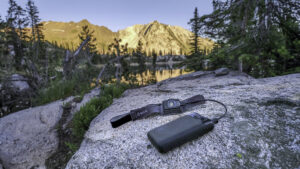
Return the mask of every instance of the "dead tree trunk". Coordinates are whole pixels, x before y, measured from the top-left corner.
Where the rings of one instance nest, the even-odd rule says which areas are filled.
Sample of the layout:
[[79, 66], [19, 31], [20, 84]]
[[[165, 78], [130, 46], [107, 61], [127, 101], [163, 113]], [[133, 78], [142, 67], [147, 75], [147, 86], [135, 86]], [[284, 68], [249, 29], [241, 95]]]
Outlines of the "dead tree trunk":
[[[123, 56], [120, 56], [111, 60], [107, 63], [104, 65], [99, 74], [96, 81], [96, 85], [100, 84], [99, 83], [99, 79], [100, 80], [108, 64], [111, 64], [117, 61], [120, 62], [120, 58], [121, 60], [124, 56], [125, 58], [125, 55], [121, 55]], [[118, 73], [117, 75], [118, 70], [117, 69], [116, 75], [115, 75], [118, 80]]]
[[30, 73], [32, 78], [33, 78], [34, 82], [31, 83], [33, 84], [35, 88], [37, 88], [43, 84], [43, 79], [40, 75], [36, 66], [29, 58], [26, 62], [27, 63], [27, 67]]
[[239, 65], [239, 72], [243, 72], [243, 61], [241, 60], [238, 61]]
[[66, 55], [63, 62], [63, 73], [65, 81], [67, 79], [68, 79], [70, 75], [74, 69], [75, 63], [77, 59], [77, 57], [82, 49], [87, 43], [90, 39], [90, 37], [86, 37], [88, 38], [80, 44], [80, 45], [74, 53], [73, 53], [68, 50], [66, 51]]

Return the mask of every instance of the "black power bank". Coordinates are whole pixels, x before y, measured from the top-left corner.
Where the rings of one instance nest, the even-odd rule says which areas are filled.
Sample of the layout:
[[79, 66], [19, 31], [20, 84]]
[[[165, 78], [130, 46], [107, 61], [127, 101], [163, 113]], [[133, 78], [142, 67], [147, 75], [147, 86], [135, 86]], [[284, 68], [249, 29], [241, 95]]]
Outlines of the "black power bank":
[[212, 130], [214, 128], [214, 124], [211, 120], [196, 113], [192, 113], [194, 114], [184, 116], [177, 119], [161, 126], [153, 129], [149, 131], [147, 135], [150, 141], [157, 150], [161, 153], [165, 153], [172, 149], [177, 147], [187, 142], [197, 138]]

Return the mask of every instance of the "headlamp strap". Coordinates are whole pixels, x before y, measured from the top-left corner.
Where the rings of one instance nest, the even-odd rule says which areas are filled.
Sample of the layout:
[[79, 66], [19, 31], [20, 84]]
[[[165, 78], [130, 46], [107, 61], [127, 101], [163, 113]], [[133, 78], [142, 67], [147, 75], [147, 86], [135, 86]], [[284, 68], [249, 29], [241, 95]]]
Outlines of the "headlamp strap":
[[177, 99], [169, 99], [162, 102], [162, 104], [150, 104], [141, 108], [136, 109], [132, 110], [128, 113], [121, 115], [113, 117], [110, 121], [113, 127], [115, 128], [120, 126], [128, 122], [147, 117], [154, 114], [159, 114], [163, 115], [172, 114], [177, 114], [186, 111], [189, 107], [194, 106], [197, 104], [201, 104], [205, 103], [205, 98], [201, 95], [196, 95], [192, 97], [181, 101]]

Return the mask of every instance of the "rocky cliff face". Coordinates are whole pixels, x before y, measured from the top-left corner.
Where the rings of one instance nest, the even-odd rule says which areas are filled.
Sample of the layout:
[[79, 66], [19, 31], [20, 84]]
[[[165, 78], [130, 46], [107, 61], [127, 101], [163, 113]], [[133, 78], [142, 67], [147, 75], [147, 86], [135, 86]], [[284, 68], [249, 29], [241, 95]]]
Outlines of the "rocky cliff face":
[[[145, 25], [135, 25], [127, 28], [118, 32], [118, 37], [122, 39], [123, 43], [128, 43], [130, 48], [136, 48], [139, 40], [141, 40], [146, 48], [146, 52], [152, 52], [153, 49], [158, 54], [160, 50], [164, 54], [183, 54], [189, 51], [190, 46], [189, 45], [192, 34], [191, 32], [181, 27], [177, 26], [173, 26], [160, 23], [157, 21], [155, 21]], [[213, 42], [208, 39], [200, 38], [199, 37], [200, 47], [202, 49], [206, 48], [207, 50], [211, 50], [213, 46]]]
[[[128, 43], [129, 48], [136, 48], [139, 40], [143, 42], [144, 46], [143, 47], [145, 51], [149, 54], [154, 49], [158, 54], [160, 50], [163, 55], [172, 53], [173, 54], [183, 54], [189, 52], [189, 45], [192, 34], [190, 31], [178, 26], [173, 26], [160, 23], [156, 21], [143, 25], [135, 25], [119, 31], [117, 32], [113, 32], [107, 28], [103, 26], [99, 26], [91, 24], [87, 20], [83, 20], [77, 23], [73, 22], [55, 22], [51, 21], [47, 22], [44, 22], [44, 29], [45, 39], [51, 42], [55, 41], [59, 44], [66, 46], [68, 44], [71, 49], [73, 45], [74, 49], [79, 43], [78, 33], [80, 32], [83, 25], [88, 25], [91, 30], [95, 31], [94, 34], [97, 40], [97, 48], [100, 53], [107, 51], [107, 46], [112, 42], [115, 37], [121, 38], [123, 44]], [[199, 48], [204, 49], [211, 50], [213, 47], [213, 43], [211, 40], [203, 38], [199, 38]]]
[[78, 35], [81, 31], [82, 30], [82, 26], [87, 25], [88, 25], [90, 30], [95, 32], [94, 33], [94, 34], [97, 39], [97, 48], [101, 53], [103, 49], [103, 48], [107, 48], [108, 44], [111, 43], [116, 36], [116, 33], [112, 32], [111, 30], [104, 26], [100, 26], [91, 24], [91, 23], [86, 20], [81, 21], [77, 23], [73, 22], [57, 22], [53, 21], [43, 22], [44, 26], [43, 32], [45, 36], [45, 40], [49, 41], [50, 42], [57, 42], [58, 45], [62, 45], [65, 47], [76, 48], [78, 44], [79, 46], [80, 41], [78, 37]]
[[[191, 74], [164, 81], [157, 84], [125, 92], [122, 98], [116, 99], [111, 106], [106, 109], [97, 117], [93, 120], [80, 148], [68, 163], [67, 168], [143, 168], [264, 168], [300, 168], [300, 74], [293, 74], [285, 76], [261, 79], [255, 79], [245, 74], [232, 72], [224, 76], [217, 76], [212, 72], [196, 72]], [[206, 98], [219, 100], [228, 106], [229, 113], [227, 117], [220, 120], [213, 130], [205, 135], [165, 154], [160, 154], [151, 144], [147, 137], [147, 132], [154, 128], [176, 119], [192, 112], [196, 112], [204, 116], [212, 118], [221, 114], [224, 110], [221, 106], [208, 102], [180, 115], [162, 116], [152, 116], [148, 118], [128, 123], [118, 128], [113, 129], [110, 124], [110, 119], [113, 117], [148, 104], [160, 103], [164, 100], [171, 98], [186, 99], [196, 94], [202, 94]]]

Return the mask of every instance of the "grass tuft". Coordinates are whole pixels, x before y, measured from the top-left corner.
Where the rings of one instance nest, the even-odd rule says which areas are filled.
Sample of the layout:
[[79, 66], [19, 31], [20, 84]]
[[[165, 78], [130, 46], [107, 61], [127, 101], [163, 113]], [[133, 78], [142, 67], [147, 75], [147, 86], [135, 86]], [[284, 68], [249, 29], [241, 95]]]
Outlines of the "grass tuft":
[[114, 84], [109, 84], [111, 85], [106, 85], [102, 87], [101, 94], [99, 98], [94, 98], [92, 99], [82, 107], [80, 109], [74, 116], [72, 120], [72, 132], [77, 138], [82, 139], [84, 135], [85, 131], [87, 131], [89, 127], [90, 123], [99, 113], [113, 103], [113, 98], [119, 98], [122, 94], [129, 86], [124, 84], [118, 84], [120, 85]]

